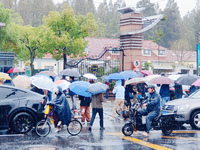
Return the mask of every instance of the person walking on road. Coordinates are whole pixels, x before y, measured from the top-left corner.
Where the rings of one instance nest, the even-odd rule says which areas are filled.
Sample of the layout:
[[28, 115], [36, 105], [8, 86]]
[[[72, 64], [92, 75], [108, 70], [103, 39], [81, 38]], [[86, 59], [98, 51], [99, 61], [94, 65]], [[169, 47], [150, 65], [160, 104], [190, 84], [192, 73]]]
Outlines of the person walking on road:
[[183, 86], [179, 84], [179, 81], [176, 81], [174, 86], [175, 90], [175, 95], [176, 99], [178, 99], [182, 98], [183, 92], [182, 87]]
[[169, 101], [170, 100], [170, 96], [169, 93], [170, 95], [169, 84], [162, 84], [160, 90], [159, 94], [160, 94], [162, 100], [161, 101], [161, 107], [163, 107], [165, 103]]
[[[76, 100], [75, 96], [76, 94], [69, 89], [69, 94], [72, 101], [72, 110], [77, 109], [76, 106]], [[69, 79], [70, 79], [70, 83], [73, 83], [75, 81], [74, 78], [75, 77], [70, 76]]]
[[79, 100], [81, 101], [80, 104], [80, 109], [82, 118], [81, 119], [82, 124], [85, 124], [85, 119], [87, 121], [87, 125], [89, 125], [91, 117], [90, 119], [90, 104], [92, 100], [91, 101], [91, 97], [86, 97], [79, 95]]
[[90, 131], [92, 130], [92, 126], [94, 122], [96, 115], [98, 112], [100, 119], [100, 130], [104, 130], [105, 129], [103, 119], [103, 106], [102, 104], [104, 100], [103, 97], [103, 93], [98, 94], [94, 95], [91, 96], [92, 100], [92, 117], [90, 121], [90, 125], [89, 130]]
[[123, 85], [122, 87], [121, 80], [117, 80], [116, 83], [116, 84], [113, 90], [113, 94], [116, 94], [116, 98], [114, 104], [113, 113], [112, 111], [112, 116], [111, 120], [115, 120], [114, 119], [118, 105], [120, 108], [121, 112], [123, 111], [124, 99], [125, 93], [125, 89]]

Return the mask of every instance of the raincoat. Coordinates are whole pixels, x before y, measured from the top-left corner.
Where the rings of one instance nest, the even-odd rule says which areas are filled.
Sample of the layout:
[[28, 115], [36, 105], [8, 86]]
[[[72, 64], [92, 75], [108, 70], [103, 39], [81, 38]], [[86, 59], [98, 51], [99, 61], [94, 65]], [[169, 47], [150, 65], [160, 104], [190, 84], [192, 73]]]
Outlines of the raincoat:
[[53, 104], [53, 107], [54, 111], [56, 114], [58, 118], [58, 120], [62, 121], [62, 124], [65, 125], [69, 125], [69, 124], [71, 120], [71, 113], [69, 105], [67, 100], [63, 92], [61, 87], [60, 86], [56, 87], [58, 88], [59, 92], [56, 97], [56, 98], [49, 102], [48, 104], [51, 104], [49, 105]]

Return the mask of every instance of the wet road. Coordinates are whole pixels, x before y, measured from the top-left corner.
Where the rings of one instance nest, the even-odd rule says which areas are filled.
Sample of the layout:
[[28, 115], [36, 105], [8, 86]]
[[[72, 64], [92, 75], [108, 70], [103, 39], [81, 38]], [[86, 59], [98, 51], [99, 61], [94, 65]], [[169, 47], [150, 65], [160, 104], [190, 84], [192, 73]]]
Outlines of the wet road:
[[187, 130], [174, 131], [172, 135], [168, 136], [163, 136], [161, 131], [151, 131], [149, 137], [146, 137], [141, 134], [141, 132], [135, 132], [132, 136], [128, 137], [124, 136], [121, 131], [124, 121], [118, 117], [113, 121], [109, 120], [112, 113], [113, 103], [109, 101], [104, 103], [104, 124], [106, 129], [103, 131], [99, 130], [99, 119], [97, 114], [91, 133], [88, 130], [88, 126], [83, 124], [83, 129], [81, 133], [77, 136], [72, 136], [68, 134], [65, 127], [60, 133], [54, 133], [55, 130], [52, 125], [52, 131], [48, 136], [43, 138], [39, 137], [35, 134], [34, 130], [26, 135], [6, 134], [2, 130], [0, 137], [0, 150], [44, 150], [42, 149], [50, 150], [60, 150], [64, 149], [71, 150], [77, 149], [84, 150], [111, 150], [142, 149], [149, 150], [153, 149], [162, 150], [160, 149], [167, 150], [174, 149], [179, 150], [200, 149], [200, 131], [190, 130], [190, 126], [186, 126]]

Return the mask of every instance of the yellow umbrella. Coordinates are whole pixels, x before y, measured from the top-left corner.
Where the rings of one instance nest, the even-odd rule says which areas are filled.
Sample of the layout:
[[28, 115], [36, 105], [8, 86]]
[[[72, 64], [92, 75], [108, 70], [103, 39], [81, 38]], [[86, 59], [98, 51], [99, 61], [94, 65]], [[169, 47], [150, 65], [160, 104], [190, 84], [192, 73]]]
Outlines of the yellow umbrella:
[[8, 74], [1, 72], [0, 73], [0, 80], [12, 80], [10, 76]]
[[27, 76], [19, 75], [13, 79], [13, 82], [15, 86], [21, 88], [25, 89], [30, 86], [31, 82], [31, 81]]

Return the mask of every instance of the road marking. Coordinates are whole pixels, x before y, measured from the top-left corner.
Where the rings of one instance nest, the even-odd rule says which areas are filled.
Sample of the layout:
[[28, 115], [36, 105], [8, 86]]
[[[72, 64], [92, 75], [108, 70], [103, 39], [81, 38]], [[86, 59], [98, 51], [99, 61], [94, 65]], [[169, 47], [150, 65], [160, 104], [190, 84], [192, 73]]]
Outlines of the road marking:
[[196, 138], [193, 138], [181, 137], [167, 136], [162, 136], [162, 138], [176, 139], [180, 139], [189, 140], [200, 140], [200, 139]]
[[200, 131], [174, 131], [171, 133], [196, 133], [200, 132]]
[[127, 136], [122, 136], [122, 134], [120, 133], [106, 133], [109, 134], [116, 135], [122, 137], [124, 139], [138, 144], [144, 146], [158, 150], [173, 150], [169, 148], [168, 148], [158, 145], [143, 141], [139, 139]]

